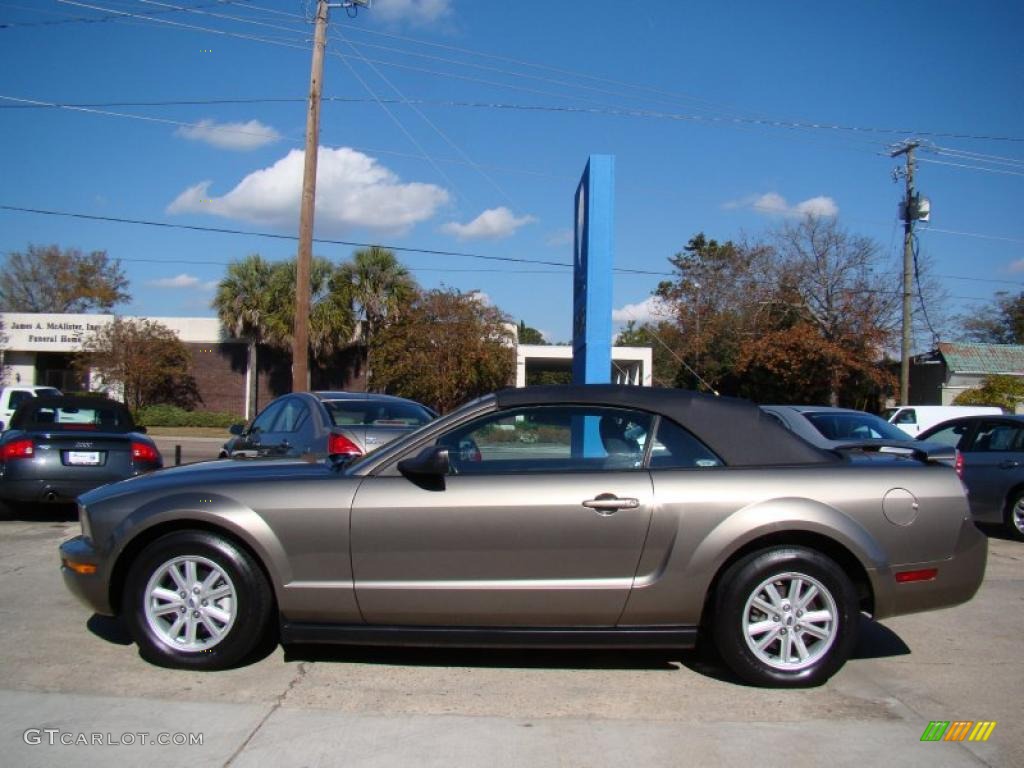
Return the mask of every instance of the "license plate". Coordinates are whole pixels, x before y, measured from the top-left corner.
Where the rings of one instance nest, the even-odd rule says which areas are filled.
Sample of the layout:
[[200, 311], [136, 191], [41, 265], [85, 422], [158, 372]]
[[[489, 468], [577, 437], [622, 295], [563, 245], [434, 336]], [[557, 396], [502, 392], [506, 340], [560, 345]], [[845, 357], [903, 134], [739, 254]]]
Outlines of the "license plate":
[[92, 466], [101, 464], [100, 452], [96, 451], [69, 451], [67, 455], [67, 463], [70, 465], [79, 465]]

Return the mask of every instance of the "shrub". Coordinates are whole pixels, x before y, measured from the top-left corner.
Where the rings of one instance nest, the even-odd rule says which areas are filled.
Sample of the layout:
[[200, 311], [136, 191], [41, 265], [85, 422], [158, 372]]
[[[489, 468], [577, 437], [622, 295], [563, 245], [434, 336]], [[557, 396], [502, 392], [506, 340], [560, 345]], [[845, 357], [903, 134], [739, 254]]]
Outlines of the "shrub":
[[207, 427], [226, 428], [235, 423], [241, 422], [245, 419], [234, 413], [199, 411], [189, 411], [179, 407], [167, 404], [144, 406], [135, 413], [136, 422], [140, 425], [150, 427]]

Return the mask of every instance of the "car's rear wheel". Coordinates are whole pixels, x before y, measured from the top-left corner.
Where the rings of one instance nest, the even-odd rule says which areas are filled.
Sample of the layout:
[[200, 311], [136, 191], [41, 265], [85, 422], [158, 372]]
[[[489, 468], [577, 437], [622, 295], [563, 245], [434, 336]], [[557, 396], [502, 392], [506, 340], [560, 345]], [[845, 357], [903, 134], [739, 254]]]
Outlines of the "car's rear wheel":
[[1019, 540], [1024, 540], [1024, 489], [1014, 494], [1009, 501], [1007, 505], [1005, 525], [1005, 529], [1010, 536]]
[[755, 552], [737, 561], [723, 574], [716, 595], [713, 629], [717, 647], [724, 661], [741, 678], [756, 685], [783, 687], [800, 687], [820, 685], [839, 669], [849, 656], [855, 643], [858, 603], [853, 585], [840, 567], [829, 558], [813, 550], [801, 547], [783, 547]]
[[122, 604], [126, 622], [144, 658], [158, 665], [198, 670], [219, 669], [234, 666], [244, 661], [267, 641], [273, 613], [273, 596], [263, 572], [246, 551], [227, 539], [204, 531], [180, 531], [161, 537], [145, 548], [132, 565], [126, 580]]

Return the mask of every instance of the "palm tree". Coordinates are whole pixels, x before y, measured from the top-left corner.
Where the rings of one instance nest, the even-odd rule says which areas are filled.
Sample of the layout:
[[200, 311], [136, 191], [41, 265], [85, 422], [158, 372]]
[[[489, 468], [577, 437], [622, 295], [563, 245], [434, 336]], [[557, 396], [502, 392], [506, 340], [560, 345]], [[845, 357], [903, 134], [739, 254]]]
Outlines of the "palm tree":
[[251, 254], [242, 260], [230, 263], [225, 277], [220, 281], [212, 304], [222, 324], [237, 338], [245, 339], [248, 343], [248, 399], [247, 418], [251, 420], [255, 416], [258, 371], [257, 362], [257, 345], [266, 341], [273, 311], [270, 291], [273, 266], [258, 254]]
[[[339, 277], [339, 270], [327, 259], [315, 257], [311, 263], [310, 288], [309, 345], [314, 359], [321, 361], [340, 349], [351, 344], [355, 326], [349, 282]], [[274, 310], [268, 326], [267, 339], [277, 346], [291, 349], [294, 329], [295, 290], [297, 270], [297, 261], [293, 260], [274, 264], [270, 288], [270, 302]]]
[[371, 353], [374, 334], [387, 320], [403, 307], [408, 305], [417, 292], [417, 285], [407, 270], [397, 259], [392, 251], [377, 245], [355, 251], [351, 262], [340, 266], [339, 279], [350, 286], [352, 302], [357, 310], [360, 323], [360, 335], [366, 357], [365, 368], [367, 382], [372, 380]]

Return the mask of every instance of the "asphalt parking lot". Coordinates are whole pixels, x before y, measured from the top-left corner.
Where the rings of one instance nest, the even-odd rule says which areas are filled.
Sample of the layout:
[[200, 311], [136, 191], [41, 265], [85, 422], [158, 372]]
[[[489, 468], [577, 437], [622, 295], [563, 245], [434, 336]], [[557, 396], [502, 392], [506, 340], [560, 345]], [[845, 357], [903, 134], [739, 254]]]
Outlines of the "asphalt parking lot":
[[[197, 765], [489, 765], [493, 766], [732, 765], [764, 764], [785, 766], [890, 764], [1018, 766], [1024, 764], [1024, 728], [1018, 716], [1024, 683], [1020, 644], [1024, 631], [1024, 544], [993, 538], [986, 580], [974, 601], [954, 609], [865, 624], [856, 657], [823, 688], [798, 691], [761, 690], [742, 686], [713, 661], [695, 652], [476, 651], [343, 648], [279, 648], [255, 665], [225, 672], [200, 674], [159, 669], [144, 663], [116, 621], [94, 616], [65, 590], [58, 569], [56, 545], [79, 530], [66, 514], [34, 510], [46, 518], [0, 522], [0, 744], [6, 765], [100, 764]], [[987, 743], [921, 743], [922, 733], [931, 720], [997, 721]], [[202, 734], [203, 745], [141, 745], [160, 734]]]

